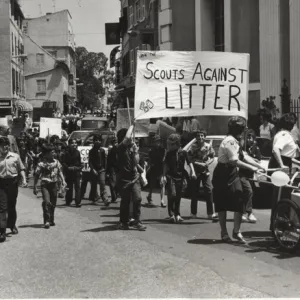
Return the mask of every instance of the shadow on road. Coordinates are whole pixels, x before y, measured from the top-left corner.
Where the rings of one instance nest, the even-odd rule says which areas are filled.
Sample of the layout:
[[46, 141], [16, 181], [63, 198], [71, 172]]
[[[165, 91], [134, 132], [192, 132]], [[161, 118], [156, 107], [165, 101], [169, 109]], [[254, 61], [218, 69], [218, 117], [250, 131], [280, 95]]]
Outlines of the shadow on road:
[[120, 210], [120, 208], [118, 207], [113, 207], [110, 206], [106, 207], [101, 207], [100, 211], [101, 210]]
[[117, 230], [117, 225], [115, 222], [114, 225], [110, 225], [102, 227], [95, 228], [82, 231], [80, 232], [92, 232], [96, 233], [98, 232], [113, 231]]
[[42, 224], [30, 224], [28, 225], [22, 225], [17, 227], [20, 228], [33, 228], [40, 229], [44, 229], [44, 225]]
[[109, 217], [115, 218], [120, 217], [120, 214], [116, 214], [114, 215], [99, 215], [100, 217], [104, 217], [111, 218]]
[[193, 240], [188, 240], [188, 242], [186, 243], [193, 244], [208, 245], [219, 244], [223, 244], [225, 243], [221, 240], [209, 239], [191, 239]]

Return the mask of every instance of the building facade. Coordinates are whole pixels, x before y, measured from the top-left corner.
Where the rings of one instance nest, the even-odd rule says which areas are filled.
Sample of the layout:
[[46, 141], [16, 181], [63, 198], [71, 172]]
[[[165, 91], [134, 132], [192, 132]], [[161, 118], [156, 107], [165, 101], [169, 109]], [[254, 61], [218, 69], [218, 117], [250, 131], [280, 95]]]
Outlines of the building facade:
[[26, 34], [25, 52], [28, 52], [29, 58], [25, 66], [26, 74], [27, 100], [32, 103], [34, 107], [41, 107], [44, 101], [51, 101], [56, 102], [58, 110], [67, 112], [75, 104], [76, 98], [76, 69], [75, 42], [73, 30], [71, 22], [72, 18], [68, 10], [64, 10], [54, 13], [48, 13], [44, 16], [32, 19], [26, 19], [24, 23], [24, 34]]
[[24, 55], [23, 36], [22, 27], [23, 29], [24, 16], [18, 0], [12, 0], [8, 1], [0, 1], [0, 116], [11, 115], [18, 104], [19, 100], [25, 100], [24, 68]]
[[132, 108], [134, 100], [135, 79], [137, 60], [137, 50], [158, 50], [159, 43], [158, 42], [158, 5], [157, 1], [149, 0], [121, 0], [121, 14], [120, 23], [122, 44], [119, 59], [121, 77], [115, 90], [120, 90], [119, 96], [122, 100], [123, 106], [126, 106], [127, 97]]

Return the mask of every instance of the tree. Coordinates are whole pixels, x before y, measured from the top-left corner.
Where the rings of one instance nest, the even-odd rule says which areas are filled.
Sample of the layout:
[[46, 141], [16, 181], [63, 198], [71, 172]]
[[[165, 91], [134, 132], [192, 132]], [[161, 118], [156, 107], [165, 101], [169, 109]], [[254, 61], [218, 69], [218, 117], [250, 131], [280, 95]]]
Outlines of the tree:
[[83, 84], [82, 86], [78, 87], [77, 91], [77, 95], [78, 99], [82, 106], [88, 106], [93, 105], [95, 106], [99, 98], [104, 95], [105, 91], [101, 77], [101, 74], [104, 74], [107, 69], [107, 64], [108, 60], [104, 53], [101, 52], [97, 53], [93, 52], [89, 52], [85, 47], [76, 47], [76, 68], [77, 78], [79, 78], [79, 82]]

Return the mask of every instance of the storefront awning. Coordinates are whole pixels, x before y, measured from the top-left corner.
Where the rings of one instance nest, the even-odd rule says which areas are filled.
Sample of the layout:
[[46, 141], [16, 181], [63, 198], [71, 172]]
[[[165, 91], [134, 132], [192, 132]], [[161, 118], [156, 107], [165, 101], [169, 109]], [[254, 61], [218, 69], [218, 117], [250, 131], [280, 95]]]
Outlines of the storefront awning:
[[22, 100], [18, 100], [15, 102], [15, 106], [17, 110], [25, 112], [29, 112], [33, 111], [33, 106], [29, 103], [26, 101]]

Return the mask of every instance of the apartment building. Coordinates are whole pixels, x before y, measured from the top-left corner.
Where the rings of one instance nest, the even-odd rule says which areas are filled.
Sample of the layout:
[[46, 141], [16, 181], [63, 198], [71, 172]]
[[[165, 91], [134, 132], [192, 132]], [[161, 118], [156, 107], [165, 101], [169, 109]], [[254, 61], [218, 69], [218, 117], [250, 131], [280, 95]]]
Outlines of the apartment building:
[[137, 50], [157, 50], [159, 45], [158, 42], [158, 5], [157, 1], [149, 0], [121, 0], [121, 16], [120, 20], [121, 36], [122, 42], [120, 56], [119, 58], [121, 71], [121, 77], [115, 90], [122, 90], [119, 94], [123, 101], [123, 105], [126, 106], [126, 100], [128, 97], [131, 106], [133, 106], [135, 83], [135, 79], [137, 60]]
[[0, 117], [3, 117], [7, 115], [12, 115], [12, 113], [18, 113], [18, 110], [22, 110], [25, 109], [29, 111], [32, 110], [30, 106], [26, 104], [21, 105], [24, 101], [20, 104], [20, 100], [25, 100], [24, 68], [24, 48], [22, 27], [23, 29], [24, 16], [18, 0], [12, 0], [8, 1], [0, 1]]
[[62, 112], [69, 112], [72, 106], [74, 106], [76, 99], [76, 69], [75, 46], [75, 40], [72, 25], [72, 18], [68, 10], [64, 10], [54, 13], [48, 13], [44, 16], [31, 19], [26, 19], [24, 23], [24, 35], [26, 35], [25, 51], [28, 52], [28, 59], [25, 65], [26, 74], [25, 74], [27, 90], [27, 100], [35, 107], [41, 107], [44, 101], [49, 101], [56, 102], [56, 107]]

